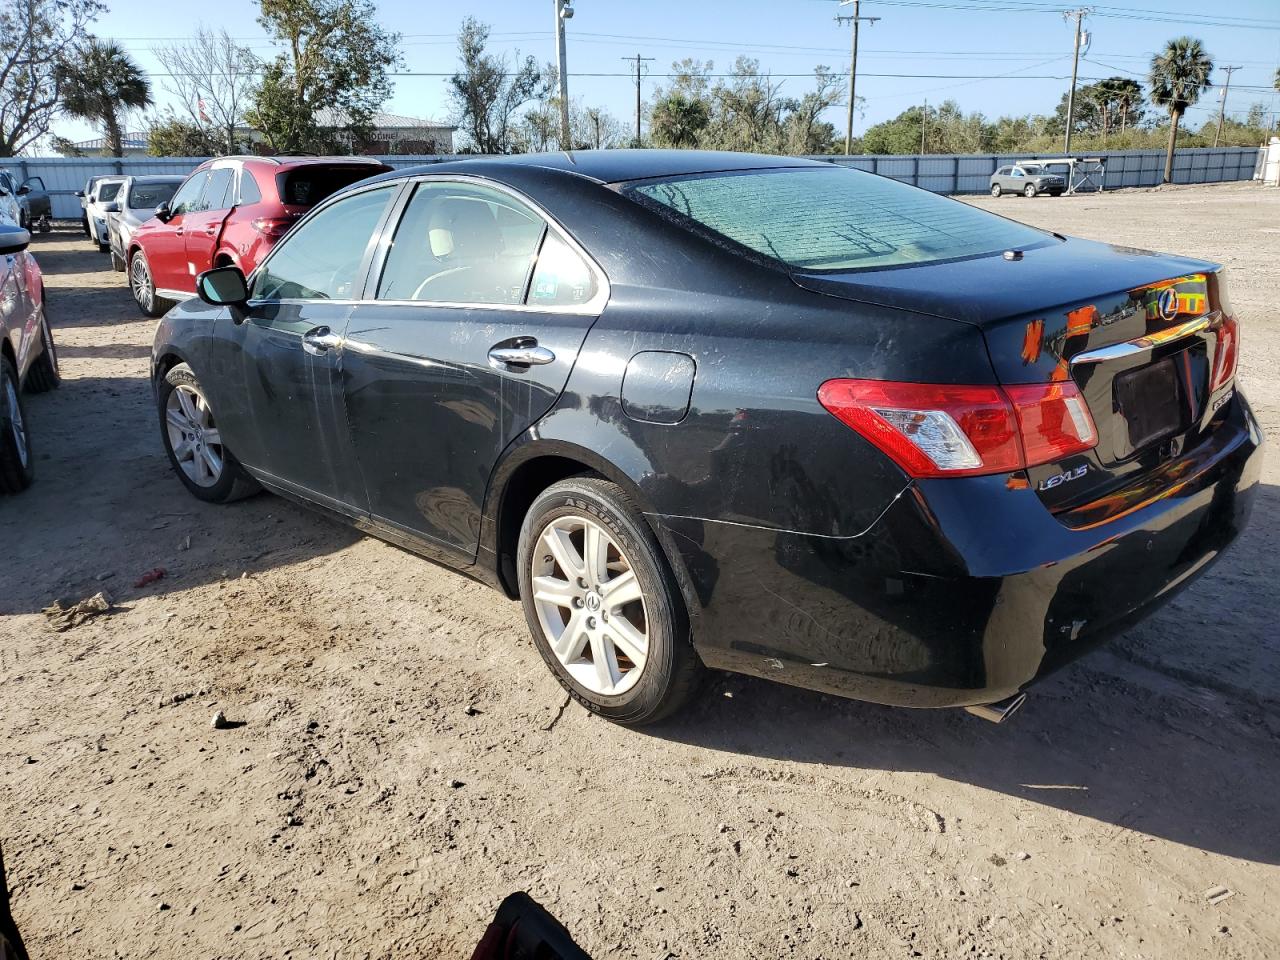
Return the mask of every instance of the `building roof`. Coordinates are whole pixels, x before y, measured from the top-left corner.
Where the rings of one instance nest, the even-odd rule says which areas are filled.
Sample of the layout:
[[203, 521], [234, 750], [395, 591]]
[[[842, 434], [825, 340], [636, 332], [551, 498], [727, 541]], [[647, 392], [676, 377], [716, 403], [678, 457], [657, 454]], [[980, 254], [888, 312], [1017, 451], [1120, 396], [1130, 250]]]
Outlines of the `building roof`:
[[[127, 132], [122, 135], [122, 145], [125, 150], [136, 149], [146, 150], [149, 146], [149, 138], [147, 132]], [[74, 143], [75, 147], [80, 150], [101, 150], [110, 148], [107, 138], [96, 138], [89, 140]]]
[[[377, 111], [371, 118], [371, 125], [378, 130], [457, 130], [456, 126], [445, 122]], [[316, 121], [322, 127], [342, 127], [348, 122], [348, 116], [344, 111], [333, 109], [324, 109], [316, 112]]]

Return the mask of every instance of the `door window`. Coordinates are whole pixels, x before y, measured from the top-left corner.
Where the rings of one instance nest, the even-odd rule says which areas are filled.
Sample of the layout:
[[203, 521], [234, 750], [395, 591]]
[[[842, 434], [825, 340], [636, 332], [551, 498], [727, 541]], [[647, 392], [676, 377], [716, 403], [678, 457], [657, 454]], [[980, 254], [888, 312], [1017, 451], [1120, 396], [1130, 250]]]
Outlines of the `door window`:
[[470, 304], [523, 304], [529, 273], [546, 225], [539, 216], [519, 201], [495, 189], [472, 184], [427, 182], [419, 184], [396, 230], [376, 294], [381, 299]]
[[170, 206], [170, 212], [173, 217], [194, 210], [196, 202], [200, 197], [208, 177], [208, 171], [197, 171], [182, 185], [174, 196]]
[[1020, 178], [1024, 177], [1023, 171], [1019, 168], [1014, 168], [1012, 175], [1015, 178]]
[[230, 205], [229, 196], [233, 190], [234, 170], [229, 167], [213, 168], [209, 174], [205, 186], [197, 203], [192, 207], [192, 211], [206, 211], [227, 209]]
[[253, 282], [253, 298], [257, 300], [314, 299], [351, 299], [359, 294], [362, 277], [360, 269], [373, 234], [395, 189], [392, 184], [345, 197], [322, 210], [302, 224], [272, 251]]

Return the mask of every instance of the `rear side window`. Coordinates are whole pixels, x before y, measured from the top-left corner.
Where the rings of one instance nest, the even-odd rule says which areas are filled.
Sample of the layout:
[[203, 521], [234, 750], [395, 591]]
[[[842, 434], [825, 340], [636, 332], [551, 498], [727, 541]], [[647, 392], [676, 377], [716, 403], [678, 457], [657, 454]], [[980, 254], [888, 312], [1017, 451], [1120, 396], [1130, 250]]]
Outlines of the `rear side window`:
[[161, 204], [172, 199], [176, 191], [178, 184], [174, 183], [135, 183], [131, 188], [128, 198], [128, 206], [132, 209], [153, 209]]
[[262, 194], [253, 176], [247, 168], [241, 171], [240, 183], [239, 204], [244, 205], [256, 203], [262, 201]]
[[378, 289], [376, 298], [453, 303], [511, 305], [522, 303], [529, 273], [546, 225], [535, 213], [505, 193], [478, 185], [455, 183], [421, 183], [417, 187], [395, 233]]
[[788, 168], [642, 182], [626, 188], [627, 195], [655, 208], [686, 227], [721, 238], [799, 271], [837, 271], [910, 265], [991, 253], [1048, 242], [1048, 235], [950, 199], [879, 176], [833, 166], [828, 168]]
[[233, 190], [234, 178], [234, 170], [228, 166], [211, 169], [207, 182], [200, 198], [193, 210], [206, 211], [227, 209], [231, 204], [230, 196]]
[[328, 166], [321, 164], [308, 164], [277, 174], [277, 182], [281, 202], [287, 205], [311, 207], [342, 188], [378, 173], [382, 170], [371, 165], [347, 164]]
[[252, 298], [259, 300], [306, 299], [352, 299], [358, 294], [361, 283], [360, 268], [372, 236], [394, 191], [393, 187], [387, 186], [341, 198], [302, 224], [275, 247], [254, 280]]

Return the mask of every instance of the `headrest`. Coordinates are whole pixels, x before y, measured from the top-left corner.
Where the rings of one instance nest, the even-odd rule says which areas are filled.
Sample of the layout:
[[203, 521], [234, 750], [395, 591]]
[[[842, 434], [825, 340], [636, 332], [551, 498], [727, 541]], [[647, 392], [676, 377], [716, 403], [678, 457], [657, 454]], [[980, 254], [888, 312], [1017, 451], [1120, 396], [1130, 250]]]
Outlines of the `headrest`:
[[496, 220], [487, 203], [482, 200], [462, 197], [447, 197], [434, 202], [428, 223], [428, 238], [432, 255], [439, 259], [475, 257], [491, 257], [500, 250], [501, 240]]

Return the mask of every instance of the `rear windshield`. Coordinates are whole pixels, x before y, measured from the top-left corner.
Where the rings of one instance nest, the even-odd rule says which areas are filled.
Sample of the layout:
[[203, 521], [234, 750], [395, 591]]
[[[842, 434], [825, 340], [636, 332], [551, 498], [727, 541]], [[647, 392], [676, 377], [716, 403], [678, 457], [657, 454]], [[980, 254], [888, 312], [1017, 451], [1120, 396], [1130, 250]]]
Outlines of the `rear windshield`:
[[177, 181], [172, 183], [160, 183], [134, 184], [129, 192], [128, 204], [131, 209], [153, 209], [161, 204], [171, 200], [181, 182]]
[[109, 201], [114, 200], [122, 185], [122, 182], [115, 182], [101, 184], [98, 189], [98, 201]]
[[833, 165], [828, 168], [797, 168], [712, 174], [645, 182], [628, 187], [625, 193], [661, 210], [686, 226], [702, 229], [794, 269], [807, 271], [844, 270], [919, 264], [991, 253], [1047, 243], [1049, 235], [956, 201], [882, 177]]
[[348, 164], [329, 166], [310, 164], [277, 175], [277, 182], [281, 202], [287, 205], [313, 206], [340, 189], [351, 184], [381, 172], [382, 168], [371, 165]]

